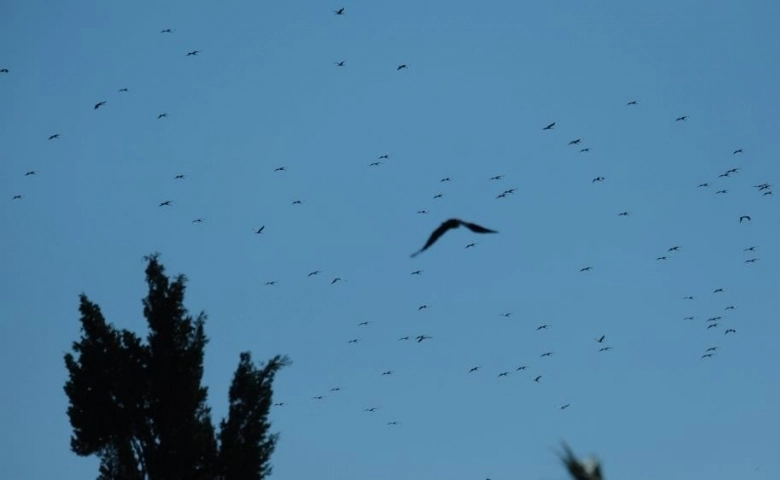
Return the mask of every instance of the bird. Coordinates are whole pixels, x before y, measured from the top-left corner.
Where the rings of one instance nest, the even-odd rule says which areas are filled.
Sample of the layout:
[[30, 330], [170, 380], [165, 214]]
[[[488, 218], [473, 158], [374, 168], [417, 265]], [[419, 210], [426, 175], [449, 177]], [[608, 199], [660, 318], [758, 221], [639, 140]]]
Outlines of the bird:
[[159, 204], [159, 207], [167, 206], [171, 206], [172, 205], [172, 201], [170, 200], [166, 200], [168, 201], [164, 201]]
[[451, 218], [441, 224], [438, 228], [434, 230], [425, 244], [420, 250], [412, 254], [411, 257], [414, 257], [426, 250], [431, 246], [443, 235], [449, 230], [464, 226], [473, 232], [478, 233], [498, 233], [497, 231], [486, 228], [476, 224], [468, 222], [455, 218]]
[[336, 277], [331, 281], [331, 285], [336, 283], [342, 280], [342, 278], [340, 277]]
[[376, 411], [378, 407], [371, 407], [363, 410], [365, 412], [374, 412]]
[[693, 316], [687, 316], [682, 319], [684, 320], [694, 320], [695, 317]]
[[258, 228], [255, 230], [255, 234], [262, 234], [264, 230], [265, 226], [266, 225], [262, 225], [262, 226]]
[[706, 353], [701, 356], [701, 359], [708, 358], [714, 357], [712, 356], [715, 354], [711, 353]]
[[632, 101], [630, 101], [626, 104], [627, 106], [636, 105], [638, 104], [638, 101], [634, 100]]
[[758, 247], [756, 246], [750, 246], [752, 247], [748, 247], [743, 250], [744, 252], [753, 251]]
[[619, 213], [618, 216], [629, 216], [630, 214], [630, 212], [626, 211]]
[[553, 122], [547, 125], [547, 126], [542, 129], [544, 130], [549, 130], [553, 129], [553, 128], [556, 124], [556, 122]]
[[173, 178], [176, 179], [185, 179], [185, 175], [183, 174], [178, 174]]
[[277, 281], [268, 281], [264, 283], [266, 284], [265, 285], [271, 286], [276, 285]]
[[500, 180], [502, 179], [504, 175], [497, 175], [492, 177], [488, 180], [494, 181], [492, 180]]
[[590, 147], [588, 147], [580, 149], [579, 153], [585, 153], [590, 151]]
[[311, 272], [306, 276], [309, 277], [314, 276], [319, 274], [322, 271], [318, 270], [315, 270]]
[[173, 31], [172, 29], [168, 28], [166, 29], [164, 29], [159, 32], [161, 33], [172, 33]]
[[118, 94], [119, 93], [129, 92], [129, 89], [127, 88], [122, 88], [118, 90]]
[[474, 242], [467, 244], [465, 247], [466, 249], [474, 247], [478, 244], [476, 243], [472, 243]]
[[192, 223], [203, 223], [203, 219], [199, 218], [192, 220]]
[[428, 309], [429, 308], [427, 304], [423, 304], [418, 307], [418, 311], [425, 309]]
[[548, 327], [547, 323], [542, 325], [538, 326], [536, 330], [538, 331], [540, 330], [547, 329]]
[[294, 200], [292, 203], [292, 205], [299, 205], [303, 203], [302, 200]]
[[368, 165], [370, 166], [378, 166], [382, 164], [382, 162], [378, 161], [374, 162], [373, 162]]
[[281, 171], [286, 171], [286, 167], [282, 166], [276, 168], [275, 167], [274, 172]]
[[195, 50], [187, 53], [186, 56], [197, 56], [200, 52], [199, 50]]
[[18, 200], [23, 198], [23, 196], [18, 194], [12, 197], [12, 200]]
[[383, 159], [389, 159], [389, 154], [384, 154], [378, 157], [380, 160]]
[[711, 324], [706, 327], [707, 329], [714, 328], [718, 327], [719, 324], [717, 323], [713, 323]]
[[718, 194], [726, 194], [728, 193], [728, 189], [722, 189], [724, 190], [719, 190], [714, 193]]
[[737, 308], [733, 305], [726, 306], [724, 310], [728, 311], [729, 310], [734, 310]]
[[581, 137], [576, 139], [572, 140], [567, 144], [570, 145], [577, 145], [581, 143], [582, 141]]
[[599, 351], [600, 352], [608, 351], [612, 349], [612, 347], [610, 346], [607, 346], [600, 348]]
[[474, 367], [472, 367], [469, 371], [468, 373], [470, 373], [478, 371], [481, 368], [478, 366]]
[[449, 182], [451, 181], [450, 177], [445, 177], [441, 179], [440, 182]]
[[745, 220], [751, 221], [751, 217], [748, 215], [744, 215], [739, 217], [739, 222], [742, 223], [744, 219]]
[[399, 71], [403, 69], [408, 69], [408, 65], [404, 64], [400, 64], [397, 68], [397, 71]]
[[570, 408], [570, 404], [565, 404], [559, 407], [562, 410], [564, 410], [568, 408], [569, 406]]
[[0, 73], [9, 73], [9, 69], [5, 68], [1, 69], [0, 68]]
[[592, 181], [592, 183], [598, 182], [602, 182], [606, 179], [605, 178], [600, 176], [595, 178]]
[[29, 171], [25, 173], [25, 176], [32, 176], [37, 174], [37, 172], [35, 171]]
[[425, 335], [420, 335], [416, 337], [417, 343], [421, 343], [423, 341], [427, 339], [432, 339], [433, 337]]
[[338, 62], [334, 62], [335, 65], [339, 67], [344, 67], [345, 65], [345, 61], [340, 61]]
[[423, 272], [423, 270], [416, 270], [411, 272], [411, 275], [421, 275]]
[[692, 300], [695, 298], [692, 296], [687, 296], [682, 299], [686, 300]]
[[743, 153], [743, 149], [741, 148], [738, 149], [734, 151], [733, 150], [733, 154]]
[[96, 104], [95, 103], [94, 109], [96, 110], [102, 106], [106, 105], [107, 103], [107, 101], [101, 101]]
[[312, 398], [312, 399], [319, 400], [321, 400], [325, 398], [325, 396], [315, 396], [313, 397]]
[[279, 403], [274, 403], [273, 406], [283, 406], [286, 404], [283, 402], [277, 402]]
[[516, 367], [516, 371], [519, 371], [527, 369], [527, 366], [523, 365]]
[[605, 339], [605, 335], [603, 335], [598, 338], [595, 340], [599, 343], [603, 343], [604, 339]]
[[500, 314], [500, 316], [507, 318], [509, 318], [512, 314], [512, 312], [508, 312]]
[[417, 214], [425, 214], [430, 213], [426, 210], [419, 210], [418, 209]]
[[707, 182], [703, 183], [702, 183], [698, 185], [699, 188], [704, 187], [708, 187], [709, 185], [709, 183], [705, 183]]
[[667, 260], [667, 257], [665, 256], [660, 256], [656, 258], [656, 261], [663, 260]]
[[395, 426], [400, 425], [400, 422], [396, 421], [391, 421], [386, 423], [390, 426]]
[[354, 344], [358, 343], [359, 339], [352, 339], [348, 341], [348, 344]]
[[60, 136], [60, 134], [58, 133], [51, 135], [48, 138], [48, 140], [58, 139]]
[[760, 259], [756, 258], [752, 258], [747, 260], [746, 259], [745, 263], [754, 263], [758, 261]]
[[546, 352], [540, 355], [540, 357], [550, 356], [554, 354], [555, 353], [551, 351], [547, 351], [549, 352]]
[[165, 118], [169, 115], [166, 113], [162, 113], [158, 114], [157, 120], [158, 119]]
[[443, 193], [439, 193], [435, 195], [434, 195], [433, 199], [435, 199], [442, 198], [444, 194]]
[[503, 377], [508, 376], [510, 372], [502, 372], [497, 376], [499, 377]]
[[589, 266], [585, 267], [584, 267], [579, 270], [581, 272], [586, 272], [592, 270], [593, 267]]
[[669, 252], [678, 251], [683, 247], [679, 246], [674, 246], [672, 247], [670, 247], [667, 251]]
[[686, 121], [688, 118], [688, 116], [687, 115], [683, 116], [677, 117], [675, 121]]
[[334, 387], [329, 390], [329, 391], [334, 392], [340, 391], [341, 390], [340, 387]]
[[735, 329], [731, 328], [730, 328], [725, 331], [725, 334], [733, 333], [737, 333]]
[[345, 11], [345, 8], [343, 7], [340, 8], [334, 11], [334, 14], [337, 15], [344, 15]]
[[717, 288], [712, 292], [715, 293], [721, 293], [725, 291], [724, 288], [720, 287], [718, 288]]
[[358, 322], [358, 326], [365, 326], [369, 325], [370, 322], [368, 321], [364, 321], [359, 323]]
[[404, 340], [410, 340], [410, 337], [409, 336], [406, 336], [398, 338], [399, 341]]
[[538, 383], [542, 377], [542, 375], [539, 375], [534, 378], [534, 382], [537, 382]]
[[715, 351], [719, 348], [715, 346], [711, 347], [709, 347], [706, 351], [706, 352]]

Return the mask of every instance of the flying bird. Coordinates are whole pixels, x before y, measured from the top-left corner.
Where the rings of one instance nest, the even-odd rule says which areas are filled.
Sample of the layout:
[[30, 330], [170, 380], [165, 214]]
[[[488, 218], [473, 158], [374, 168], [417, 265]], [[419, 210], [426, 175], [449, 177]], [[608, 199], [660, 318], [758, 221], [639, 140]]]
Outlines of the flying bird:
[[106, 105], [107, 103], [107, 101], [102, 101], [95, 104], [94, 109], [96, 110], [102, 106]]
[[489, 229], [473, 223], [463, 221], [459, 219], [453, 218], [443, 223], [432, 233], [424, 246], [418, 251], [412, 254], [411, 257], [414, 257], [427, 249], [431, 246], [443, 235], [449, 230], [464, 226], [473, 232], [478, 233], [498, 233], [497, 231]]
[[605, 339], [605, 335], [603, 335], [595, 340], [599, 343], [603, 343], [604, 339]]
[[712, 356], [715, 354], [711, 353], [706, 353], [701, 356], [701, 359], [708, 358], [714, 357]]
[[542, 377], [542, 375], [539, 375], [534, 378], [534, 382], [537, 382], [538, 383]]
[[286, 167], [282, 166], [276, 168], [275, 167], [274, 172], [281, 171], [286, 171]]
[[201, 51], [195, 50], [187, 53], [186, 56], [197, 56], [200, 52]]
[[340, 62], [335, 62], [334, 64], [339, 67], [344, 67], [345, 65], [345, 61], [338, 61]]
[[630, 212], [626, 211], [619, 213], [618, 216], [629, 216], [630, 214]]
[[728, 189], [724, 189], [722, 190], [717, 191], [714, 193], [719, 194], [726, 194], [728, 193]]
[[508, 376], [510, 372], [503, 372], [499, 374], [498, 377], [503, 377]]
[[671, 247], [667, 250], [668, 252], [679, 251], [681, 248], [681, 246], [674, 246], [672, 247]]
[[272, 286], [276, 284], [278, 282], [274, 281], [269, 281], [264, 283], [266, 284], [264, 285]]
[[708, 187], [709, 185], [709, 183], [705, 183], [707, 182], [700, 184], [698, 186], [699, 188], [704, 187]]
[[687, 114], [686, 116], [683, 116], [677, 117], [675, 121], [686, 121], [688, 118]]
[[425, 335], [420, 335], [416, 337], [417, 343], [419, 343], [427, 339], [432, 339], [433, 337]]
[[411, 275], [421, 275], [423, 272], [423, 270], [416, 270], [411, 272]]
[[739, 217], [739, 221], [741, 224], [743, 220], [746, 220], [751, 221], [751, 217], [748, 215], [744, 215]]
[[376, 411], [378, 407], [370, 407], [372, 408], [367, 408], [362, 411], [366, 412], [374, 412]]
[[474, 247], [478, 244], [477, 243], [473, 243], [473, 242], [468, 244], [467, 244], [465, 248], [467, 249], [470, 248]]
[[397, 71], [399, 71], [403, 69], [408, 69], [408, 66], [406, 64], [402, 64], [397, 67]]
[[334, 11], [334, 14], [339, 15], [344, 15], [345, 11], [345, 8], [343, 7], [340, 8]]
[[492, 177], [488, 180], [501, 180], [503, 177], [503, 175], [497, 175]]
[[548, 327], [547, 323], [542, 325], [538, 326], [536, 330], [538, 331], [540, 330], [547, 329]]
[[724, 292], [724, 288], [720, 287], [722, 288], [718, 288], [713, 291], [713, 293], [720, 293]]
[[439, 193], [439, 194], [434, 195], [433, 199], [435, 199], [442, 198], [444, 194], [443, 193]]
[[1, 69], [0, 68], [0, 73], [9, 73], [9, 69], [5, 68]]
[[311, 272], [306, 276], [308, 277], [315, 276], [313, 275], [318, 275], [321, 271], [319, 270], [315, 270]]
[[478, 366], [474, 367], [472, 367], [469, 371], [468, 373], [470, 373], [478, 371], [481, 368]]
[[753, 251], [758, 247], [756, 246], [752, 246], [747, 248], [746, 248], [743, 250], [744, 252]]
[[568, 408], [569, 406], [570, 408], [570, 404], [565, 404], [559, 407], [562, 410], [564, 410]]
[[606, 179], [605, 178], [600, 176], [595, 178], [592, 181], [592, 183], [598, 182], [602, 182]]
[[122, 88], [118, 90], [118, 93], [129, 92], [129, 89], [127, 88]]
[[631, 101], [626, 104], [627, 106], [636, 105], [638, 104], [638, 101], [634, 100], [632, 101]]
[[342, 280], [342, 278], [340, 277], [336, 277], [331, 281], [331, 285], [336, 283]]
[[516, 371], [519, 371], [527, 369], [527, 367], [528, 366], [522, 365], [518, 367], [517, 366]]
[[582, 141], [581, 137], [573, 140], [568, 143], [570, 145], [577, 145], [581, 143]]
[[589, 266], [585, 267], [584, 267], [579, 270], [581, 272], [586, 272], [592, 270], [593, 267]]
[[12, 200], [18, 200], [23, 198], [23, 196], [18, 194], [12, 197]]
[[37, 172], [35, 171], [29, 171], [25, 173], [25, 176], [32, 176], [37, 174]]
[[735, 329], [731, 328], [730, 328], [725, 331], [725, 334], [733, 333], [737, 333]]
[[540, 357], [551, 356], [555, 352], [549, 351], [547, 352], [546, 352], [540, 355]]
[[160, 113], [157, 118], [158, 119], [165, 118], [169, 115], [166, 113]]
[[760, 259], [758, 258], [753, 258], [746, 260], [745, 263], [754, 263]]
[[612, 349], [612, 347], [610, 346], [607, 346], [600, 348], [599, 351], [600, 352], [608, 351]]
[[736, 150], [732, 153], [734, 154], [743, 153], [743, 149], [741, 148]]
[[199, 218], [192, 220], [192, 223], [203, 223], [203, 219]]
[[292, 205], [299, 205], [303, 203], [302, 200], [294, 200], [292, 203]]
[[264, 224], [263, 226], [262, 226], [255, 230], [255, 234], [262, 234], [264, 230], [265, 226]]
[[161, 33], [172, 33], [173, 31], [172, 29], [168, 28], [166, 29], [164, 29], [159, 32]]
[[58, 139], [60, 136], [60, 134], [58, 133], [56, 134], [50, 135], [48, 138], [48, 140]]
[[547, 126], [542, 129], [544, 130], [549, 130], [553, 129], [553, 128], [556, 124], [556, 122], [553, 122], [547, 125]]
[[173, 178], [176, 179], [185, 179], [185, 175], [183, 174], [178, 174]]
[[168, 201], [164, 201], [159, 204], [159, 207], [167, 206], [171, 206], [172, 205], [172, 201], [170, 200], [166, 200]]

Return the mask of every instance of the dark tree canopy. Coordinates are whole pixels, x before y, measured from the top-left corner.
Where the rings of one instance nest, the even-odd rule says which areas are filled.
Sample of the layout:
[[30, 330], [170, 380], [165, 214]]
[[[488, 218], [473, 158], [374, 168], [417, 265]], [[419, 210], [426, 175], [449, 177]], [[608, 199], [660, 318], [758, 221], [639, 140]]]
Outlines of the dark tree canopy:
[[97, 455], [101, 461], [98, 480], [217, 480], [239, 480], [262, 479], [271, 474], [270, 458], [279, 434], [271, 434], [268, 415], [272, 402], [272, 383], [277, 370], [290, 363], [287, 357], [277, 355], [263, 366], [253, 365], [250, 353], [242, 353], [229, 393], [230, 405], [228, 417], [220, 422], [220, 433], [216, 433], [206, 401], [208, 390], [202, 384], [204, 349], [208, 339], [204, 332], [205, 314], [191, 317], [183, 305], [186, 278], [180, 275], [173, 279], [167, 277], [157, 255], [147, 257], [146, 279], [149, 290], [143, 304], [149, 330], [145, 343], [132, 332], [115, 328], [104, 319], [99, 307], [82, 294], [80, 300], [82, 336], [64, 357], [69, 376], [64, 388], [69, 400], [68, 414], [73, 428], [70, 448], [80, 456]]

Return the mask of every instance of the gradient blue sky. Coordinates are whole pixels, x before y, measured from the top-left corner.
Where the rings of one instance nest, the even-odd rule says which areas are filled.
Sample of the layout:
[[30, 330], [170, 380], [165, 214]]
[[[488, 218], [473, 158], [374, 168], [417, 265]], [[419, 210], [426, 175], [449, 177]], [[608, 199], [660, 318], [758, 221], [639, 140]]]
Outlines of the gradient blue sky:
[[[98, 461], [70, 453], [63, 355], [79, 336], [78, 294], [84, 291], [116, 326], [143, 333], [144, 255], [159, 251], [168, 273], [188, 276], [187, 307], [208, 313], [205, 379], [216, 422], [227, 412], [227, 389], [241, 351], [250, 350], [258, 362], [285, 353], [295, 362], [277, 378], [272, 422], [281, 437], [273, 459], [274, 479], [562, 479], [565, 475], [554, 453], [564, 439], [580, 454], [598, 454], [610, 479], [779, 479], [778, 442], [780, 394], [778, 296], [779, 195], [765, 195], [753, 185], [778, 182], [777, 118], [780, 113], [780, 4], [772, 1], [519, 1], [225, 2], [206, 1], [60, 2], [5, 0], [0, 7], [0, 90], [0, 248], [4, 258], [0, 272], [0, 421], [4, 479], [95, 478]], [[454, 216], [501, 231], [480, 237], [463, 229], [450, 232], [428, 251], [410, 260], [436, 225]], [[422, 334], [434, 337], [422, 343], [396, 339]], [[699, 358], [711, 346], [719, 347], [713, 358]], [[614, 349], [600, 353], [596, 336]], [[712, 316], [724, 317], [708, 330]]]

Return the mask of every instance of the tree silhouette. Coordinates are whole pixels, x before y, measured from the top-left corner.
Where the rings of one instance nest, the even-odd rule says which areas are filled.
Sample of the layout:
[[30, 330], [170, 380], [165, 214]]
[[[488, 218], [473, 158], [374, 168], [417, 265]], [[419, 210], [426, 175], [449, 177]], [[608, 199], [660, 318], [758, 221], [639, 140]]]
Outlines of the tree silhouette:
[[155, 254], [147, 257], [146, 279], [149, 293], [143, 301], [143, 310], [149, 329], [145, 344], [134, 332], [116, 329], [105, 320], [98, 305], [90, 301], [84, 293], [80, 297], [82, 336], [64, 357], [69, 376], [64, 388], [69, 400], [68, 414], [72, 425], [71, 449], [80, 456], [97, 455], [101, 461], [98, 480], [251, 480], [262, 479], [271, 473], [270, 458], [279, 434], [271, 434], [267, 416], [272, 404], [272, 382], [279, 369], [290, 363], [288, 357], [277, 355], [260, 368], [254, 365], [248, 352], [242, 353], [229, 393], [230, 405], [228, 417], [220, 423], [220, 433], [216, 434], [206, 400], [208, 389], [202, 385], [204, 347], [208, 341], [204, 331], [205, 313], [193, 318], [183, 306], [186, 279], [181, 274], [171, 281]]

